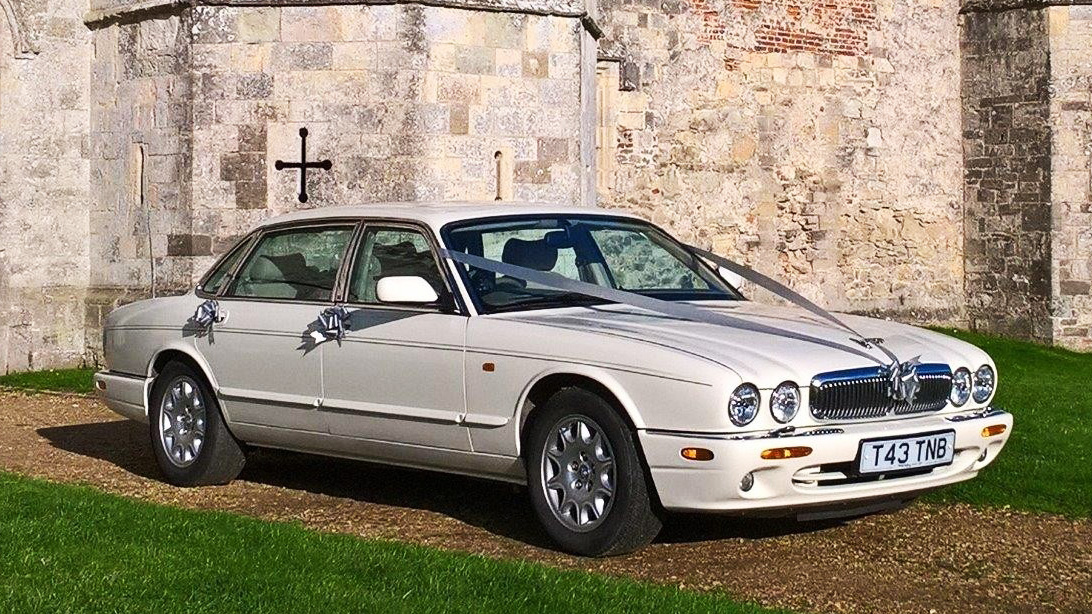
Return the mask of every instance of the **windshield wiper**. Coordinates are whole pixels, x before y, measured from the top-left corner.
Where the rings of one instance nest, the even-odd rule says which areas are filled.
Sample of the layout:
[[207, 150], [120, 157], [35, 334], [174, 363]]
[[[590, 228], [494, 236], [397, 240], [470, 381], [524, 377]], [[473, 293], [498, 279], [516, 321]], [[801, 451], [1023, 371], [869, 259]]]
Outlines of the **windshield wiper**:
[[530, 295], [524, 298], [501, 305], [492, 306], [492, 312], [519, 310], [529, 308], [547, 308], [557, 306], [581, 306], [595, 304], [602, 304], [611, 302], [601, 298], [574, 292], [567, 292], [549, 295]]

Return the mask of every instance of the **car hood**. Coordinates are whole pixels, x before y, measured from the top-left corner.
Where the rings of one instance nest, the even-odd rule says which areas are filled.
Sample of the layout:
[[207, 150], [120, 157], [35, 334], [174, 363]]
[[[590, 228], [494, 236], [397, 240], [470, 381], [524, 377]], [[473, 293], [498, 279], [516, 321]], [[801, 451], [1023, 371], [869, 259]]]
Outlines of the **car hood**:
[[[582, 307], [505, 314], [497, 316], [534, 324], [589, 332], [664, 346], [716, 362], [734, 371], [743, 379], [768, 389], [789, 378], [802, 384], [822, 372], [887, 364], [892, 361], [879, 349], [866, 349], [851, 340], [851, 334], [831, 323], [800, 308], [765, 305], [748, 301], [698, 304], [705, 308], [753, 323], [780, 329], [791, 335], [803, 335], [835, 343], [838, 347], [792, 337], [752, 331], [736, 327], [686, 320], [649, 312], [625, 305]], [[939, 333], [890, 321], [838, 313], [838, 318], [866, 337], [882, 337], [885, 347], [903, 361], [918, 357], [922, 363], [946, 363], [954, 369], [964, 366], [972, 370], [983, 364], [992, 363], [986, 354], [974, 346]], [[874, 361], [858, 352], [875, 356]]]

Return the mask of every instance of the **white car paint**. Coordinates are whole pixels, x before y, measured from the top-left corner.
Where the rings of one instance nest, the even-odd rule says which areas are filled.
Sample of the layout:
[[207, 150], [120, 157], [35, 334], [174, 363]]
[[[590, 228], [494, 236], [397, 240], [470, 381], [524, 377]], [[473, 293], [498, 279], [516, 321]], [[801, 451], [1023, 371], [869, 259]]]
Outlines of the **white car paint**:
[[[206, 335], [196, 333], [187, 321], [205, 298], [195, 293], [128, 304], [109, 314], [104, 335], [106, 369], [95, 376], [101, 394], [112, 409], [127, 417], [146, 421], [149, 388], [165, 355], [184, 355], [206, 374], [235, 436], [249, 444], [306, 451], [522, 482], [521, 429], [533, 407], [531, 390], [552, 378], [582, 378], [608, 392], [635, 429], [660, 503], [672, 510], [739, 511], [797, 509], [870, 499], [896, 499], [973, 477], [994, 459], [1011, 434], [1011, 415], [988, 412], [989, 401], [946, 407], [935, 413], [833, 423], [816, 419], [807, 411], [810, 380], [819, 373], [871, 365], [856, 355], [803, 341], [652, 314], [622, 304], [481, 315], [476, 312], [453, 263], [445, 262], [452, 291], [462, 297], [458, 314], [411, 306], [349, 306], [352, 323], [344, 339], [307, 348], [307, 328], [327, 304], [219, 298], [227, 317]], [[862, 439], [945, 430], [956, 431], [956, 460], [925, 475], [836, 486], [817, 486], [808, 482], [820, 465], [851, 462]], [[314, 209], [275, 218], [264, 226], [336, 219], [394, 221], [419, 225], [441, 246], [440, 229], [449, 222], [519, 214], [576, 213], [633, 217], [611, 211], [538, 205], [418, 204]], [[867, 337], [881, 337], [898, 356], [974, 370], [984, 364], [997, 369], [988, 355], [974, 346], [934, 332], [888, 321], [845, 315], [844, 320]], [[729, 396], [740, 383], [752, 382], [765, 394], [785, 380], [800, 382], [804, 407], [793, 422], [797, 436], [783, 437], [770, 433], [781, 427], [766, 409], [747, 427], [734, 427], [726, 411]], [[800, 309], [737, 300], [702, 305], [750, 321], [816, 337], [845, 339], [845, 331]], [[809, 457], [762, 461], [761, 450], [783, 446], [809, 446], [815, 451]], [[715, 452], [712, 461], [690, 461], [679, 455], [682, 447], [703, 447]], [[1005, 424], [1005, 433], [983, 438], [982, 426]], [[739, 487], [744, 475], [754, 472], [755, 486], [747, 492]]]

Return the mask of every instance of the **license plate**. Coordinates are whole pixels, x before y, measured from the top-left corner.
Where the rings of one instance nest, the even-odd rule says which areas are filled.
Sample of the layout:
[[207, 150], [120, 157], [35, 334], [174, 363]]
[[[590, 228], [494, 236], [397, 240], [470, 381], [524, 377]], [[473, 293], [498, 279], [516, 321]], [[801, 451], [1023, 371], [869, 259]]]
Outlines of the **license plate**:
[[955, 434], [953, 430], [944, 432], [895, 438], [863, 440], [860, 445], [859, 464], [858, 469], [860, 474], [870, 474], [931, 467], [951, 464], [954, 459]]

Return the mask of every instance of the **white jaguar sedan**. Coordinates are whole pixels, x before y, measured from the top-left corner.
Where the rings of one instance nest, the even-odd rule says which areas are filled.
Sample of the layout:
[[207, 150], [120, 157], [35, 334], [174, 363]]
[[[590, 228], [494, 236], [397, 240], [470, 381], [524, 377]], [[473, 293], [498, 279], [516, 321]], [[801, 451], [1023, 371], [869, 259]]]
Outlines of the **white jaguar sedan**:
[[[893, 322], [828, 313], [778, 283], [708, 252], [684, 245], [646, 220], [616, 212], [537, 205], [413, 205], [320, 208], [279, 217], [261, 225], [221, 259], [190, 294], [129, 304], [110, 314], [103, 333], [106, 369], [96, 375], [97, 390], [117, 413], [148, 423], [152, 448], [168, 482], [185, 486], [227, 483], [239, 475], [250, 447], [279, 448], [471, 475], [527, 485], [536, 515], [561, 548], [582, 555], [612, 555], [638, 549], [657, 536], [664, 510], [829, 518], [892, 509], [931, 489], [971, 478], [996, 458], [1011, 432], [1012, 416], [990, 406], [996, 384], [995, 365], [983, 351], [950, 337]], [[784, 297], [791, 305], [771, 306], [746, 301], [736, 288], [741, 277]]]

